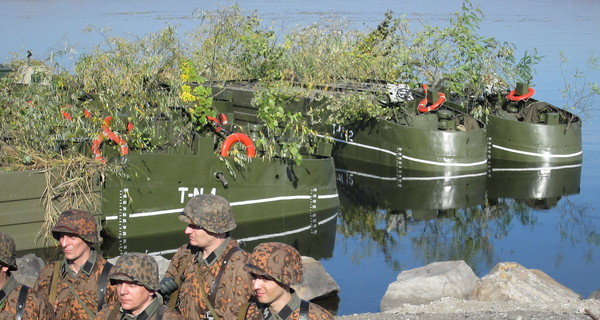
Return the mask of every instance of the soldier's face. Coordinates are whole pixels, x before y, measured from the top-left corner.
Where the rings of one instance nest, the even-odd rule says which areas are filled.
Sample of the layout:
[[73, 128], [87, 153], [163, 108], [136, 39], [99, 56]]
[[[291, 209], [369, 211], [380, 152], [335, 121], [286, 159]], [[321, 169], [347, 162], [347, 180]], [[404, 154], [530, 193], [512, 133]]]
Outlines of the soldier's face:
[[75, 262], [81, 266], [89, 258], [90, 252], [90, 248], [88, 244], [78, 236], [72, 234], [62, 233], [60, 236], [59, 241], [64, 255], [67, 260], [71, 262]]
[[253, 289], [255, 293], [257, 300], [261, 303], [269, 305], [275, 310], [278, 311], [282, 309], [287, 303], [291, 298], [289, 291], [284, 287], [275, 281], [267, 277], [259, 275], [252, 274]]
[[125, 281], [117, 282], [117, 291], [119, 300], [122, 308], [125, 310], [131, 312], [134, 316], [140, 313], [152, 302], [153, 296], [153, 292], [148, 290], [147, 288], [142, 285], [137, 284], [130, 282]]
[[189, 243], [194, 246], [201, 248], [205, 248], [209, 246], [212, 242], [214, 240], [214, 236], [212, 235], [204, 229], [193, 224], [189, 224], [187, 228], [183, 231], [189, 236]]
[[7, 266], [3, 266], [2, 264], [1, 268], [0, 277], [0, 288], [3, 288], [5, 284], [6, 280], [8, 277], [7, 275], [9, 267]]

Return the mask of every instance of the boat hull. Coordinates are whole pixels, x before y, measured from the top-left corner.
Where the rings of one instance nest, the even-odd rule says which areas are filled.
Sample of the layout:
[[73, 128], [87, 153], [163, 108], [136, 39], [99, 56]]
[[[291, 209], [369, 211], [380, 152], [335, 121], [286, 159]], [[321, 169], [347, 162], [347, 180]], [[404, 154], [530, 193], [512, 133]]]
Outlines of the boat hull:
[[491, 158], [496, 160], [513, 162], [525, 164], [554, 165], [581, 163], [583, 159], [581, 127], [580, 120], [569, 124], [539, 124], [517, 121], [495, 114], [490, 114], [487, 129], [487, 135], [491, 149]]
[[[314, 128], [323, 137], [333, 138], [334, 142], [332, 153], [337, 167], [349, 170], [363, 170], [374, 165], [386, 168], [400, 177], [409, 171], [429, 173], [469, 173], [486, 171], [488, 157], [485, 125], [481, 122], [479, 129], [463, 131], [438, 129], [438, 118], [435, 113], [411, 115], [411, 124], [399, 123], [383, 119], [376, 119], [361, 121], [349, 126], [315, 126]], [[257, 89], [249, 83], [231, 83], [224, 86], [212, 86], [215, 99], [231, 103], [232, 113], [238, 123], [256, 123], [256, 109], [252, 104], [253, 96]], [[286, 110], [305, 113], [312, 108], [319, 108], [323, 101], [315, 102], [305, 98], [286, 106]], [[459, 113], [458, 109], [453, 109], [454, 113]], [[419, 98], [416, 91], [415, 97]]]
[[[285, 224], [288, 219], [294, 219], [296, 225], [304, 221], [308, 231], [314, 234], [318, 233], [324, 223], [336, 218], [339, 211], [339, 205], [332, 158], [305, 158], [300, 166], [282, 159], [264, 160], [256, 158], [242, 167], [229, 167], [212, 151], [213, 137], [201, 137], [206, 140], [195, 144], [201, 147], [194, 152], [130, 152], [127, 166], [123, 174], [107, 176], [106, 180], [98, 189], [98, 196], [101, 200], [100, 211], [94, 213], [102, 229], [101, 235], [113, 254], [122, 254], [132, 249], [128, 243], [137, 239], [167, 237], [174, 234], [182, 234], [185, 225], [177, 219], [186, 202], [195, 195], [210, 193], [223, 196], [230, 201], [237, 224], [241, 226]], [[38, 171], [0, 173], [0, 180], [3, 190], [0, 200], [0, 211], [2, 215], [0, 230], [14, 236], [19, 251], [27, 251], [49, 246], [42, 241], [36, 241], [35, 237], [44, 222], [44, 209], [40, 200], [46, 185], [45, 175]], [[172, 249], [168, 247], [157, 247], [139, 242], [133, 248], [137, 251], [158, 251]], [[243, 227], [241, 235], [248, 237], [261, 235], [248, 233], [255, 227]]]

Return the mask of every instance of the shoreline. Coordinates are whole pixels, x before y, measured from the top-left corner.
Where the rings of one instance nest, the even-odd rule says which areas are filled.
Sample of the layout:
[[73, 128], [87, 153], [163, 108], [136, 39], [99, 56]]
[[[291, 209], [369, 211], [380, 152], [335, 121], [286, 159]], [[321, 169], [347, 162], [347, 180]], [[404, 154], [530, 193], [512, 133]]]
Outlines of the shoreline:
[[335, 319], [344, 320], [391, 320], [395, 319], [402, 320], [445, 320], [462, 319], [481, 320], [504, 319], [538, 319], [542, 320], [577, 319], [599, 320], [600, 314], [600, 300], [594, 299], [566, 300], [562, 303], [528, 303], [493, 301], [460, 300], [451, 298], [447, 298], [424, 305], [410, 305], [406, 304], [396, 309], [385, 312], [347, 315], [334, 317]]

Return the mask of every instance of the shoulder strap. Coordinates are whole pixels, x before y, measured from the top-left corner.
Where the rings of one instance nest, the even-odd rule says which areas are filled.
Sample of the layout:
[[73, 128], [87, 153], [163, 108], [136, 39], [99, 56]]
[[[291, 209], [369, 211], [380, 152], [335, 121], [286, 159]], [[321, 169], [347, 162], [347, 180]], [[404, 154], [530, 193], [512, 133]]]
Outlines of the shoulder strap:
[[161, 304], [162, 305], [159, 305], [156, 315], [156, 320], [162, 320], [164, 314], [167, 308], [165, 305]]
[[16, 313], [15, 320], [21, 320], [23, 315], [26, 302], [26, 300], [29, 288], [28, 286], [23, 285], [21, 289], [18, 297]]
[[48, 299], [51, 304], [54, 305], [56, 299], [57, 293], [57, 289], [60, 276], [60, 271], [62, 263], [62, 261], [56, 261], [55, 263], [54, 270], [52, 274], [51, 281], [50, 290]]
[[177, 285], [177, 289], [171, 293], [169, 301], [169, 305], [168, 305], [170, 309], [175, 310], [175, 305], [176, 307], [177, 300], [181, 286], [184, 271], [185, 271], [192, 261], [194, 256], [194, 255], [190, 253], [189, 255], [185, 257], [180, 266], [179, 269], [178, 275], [174, 279]]
[[100, 311], [103, 307], [105, 303], [105, 298], [106, 290], [108, 279], [108, 275], [113, 265], [111, 263], [107, 262], [106, 263], [103, 268], [102, 272], [99, 278], [98, 287], [98, 311]]
[[308, 320], [308, 315], [309, 307], [310, 303], [309, 302], [305, 300], [301, 300], [300, 307], [300, 315], [299, 320]]
[[107, 318], [107, 320], [118, 320], [118, 316], [120, 312], [120, 308], [117, 306], [115, 306], [110, 312]]
[[227, 252], [224, 257], [224, 261], [217, 275], [212, 283], [210, 290], [208, 294], [209, 301], [210, 301], [213, 306], [215, 302], [215, 293], [218, 286], [223, 273], [226, 268], [226, 266], [229, 261], [234, 253], [242, 249], [236, 246], [235, 247], [231, 247]]
[[95, 318], [95, 313], [92, 312], [89, 308], [83, 301], [79, 295], [68, 280], [66, 283], [71, 293], [77, 301], [82, 307], [87, 314], [90, 320]]
[[238, 315], [237, 320], [244, 320], [247, 314], [250, 304], [250, 302], [243, 303], [240, 307]]
[[224, 257], [224, 261], [220, 268], [218, 273], [213, 282], [207, 297], [204, 293], [203, 286], [204, 288], [204, 282], [203, 275], [199, 273], [196, 273], [200, 283], [200, 292], [202, 297], [205, 301], [213, 318], [217, 320], [220, 320], [220, 318], [216, 313], [214, 309], [215, 299], [215, 292], [218, 285], [221, 277], [223, 273], [226, 268], [227, 263], [231, 257], [236, 251], [241, 250], [239, 247], [231, 247], [226, 253]]

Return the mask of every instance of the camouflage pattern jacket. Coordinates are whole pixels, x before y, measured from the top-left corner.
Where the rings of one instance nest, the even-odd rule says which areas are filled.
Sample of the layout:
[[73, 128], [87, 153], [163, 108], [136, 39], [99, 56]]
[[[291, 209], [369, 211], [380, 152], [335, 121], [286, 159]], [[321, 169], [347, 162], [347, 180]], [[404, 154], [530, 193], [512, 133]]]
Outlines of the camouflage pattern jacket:
[[[14, 320], [16, 316], [18, 298], [23, 286], [16, 281], [12, 275], [11, 275], [5, 285], [0, 292], [0, 320]], [[39, 319], [44, 320], [50, 320], [54, 319], [54, 313], [52, 308], [48, 301], [34, 291], [30, 289], [27, 294], [25, 305], [22, 316], [22, 320], [35, 320]]]
[[[62, 263], [60, 269], [59, 280], [56, 293], [56, 298], [53, 304], [57, 320], [91, 320], [87, 310], [90, 310], [94, 315], [98, 312], [99, 284], [100, 276], [107, 261], [100, 255], [97, 254], [93, 249], [89, 259], [76, 275], [68, 266], [66, 260], [53, 262], [49, 264], [42, 270], [34, 287], [34, 290], [40, 292], [47, 300], [49, 296], [51, 284], [55, 266], [56, 263]], [[109, 304], [117, 301], [116, 286], [110, 285], [110, 281], [107, 281], [104, 302]], [[79, 299], [86, 305], [87, 309], [80, 304]], [[76, 298], [73, 291], [80, 297]]]
[[[194, 252], [185, 244], [174, 255], [164, 277], [177, 277], [183, 268], [182, 280], [176, 308], [186, 319], [195, 320], [204, 319], [209, 308], [206, 302], [210, 289], [224, 262], [224, 257], [228, 251], [235, 247], [240, 250], [235, 251], [227, 263], [215, 290], [213, 290], [215, 295], [213, 308], [220, 319], [236, 319], [240, 306], [248, 301], [252, 294], [252, 282], [249, 274], [243, 270], [249, 254], [238, 246], [237, 241], [229, 238], [205, 260], [201, 258], [202, 251]], [[183, 265], [185, 260], [189, 260], [189, 255], [195, 255], [197, 252], [199, 257], [194, 258], [189, 265]], [[199, 277], [202, 278], [203, 286], [201, 286]]]
[[[162, 300], [155, 298], [151, 304], [143, 311], [148, 313], [144, 314], [146, 315], [139, 314], [134, 318], [141, 320], [184, 320], [183, 316], [176, 312], [177, 311], [170, 310], [162, 304]], [[100, 311], [94, 320], [128, 320], [134, 317], [129, 317], [122, 311], [120, 303], [117, 302], [110, 305]], [[161, 318], [159, 319], [158, 314], [158, 308], [162, 308], [163, 313]], [[114, 309], [118, 309], [118, 312], [113, 312]]]
[[[288, 303], [285, 308], [278, 313], [280, 314], [275, 313], [266, 306], [262, 304], [253, 302], [248, 306], [245, 319], [260, 320], [300, 320], [300, 302], [301, 300], [296, 293], [292, 293], [292, 298]], [[307, 317], [311, 320], [333, 320], [333, 316], [328, 311], [316, 304], [310, 303], [309, 305]]]

